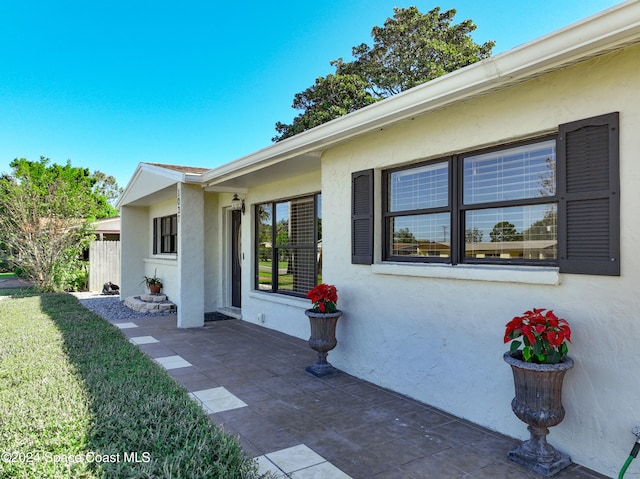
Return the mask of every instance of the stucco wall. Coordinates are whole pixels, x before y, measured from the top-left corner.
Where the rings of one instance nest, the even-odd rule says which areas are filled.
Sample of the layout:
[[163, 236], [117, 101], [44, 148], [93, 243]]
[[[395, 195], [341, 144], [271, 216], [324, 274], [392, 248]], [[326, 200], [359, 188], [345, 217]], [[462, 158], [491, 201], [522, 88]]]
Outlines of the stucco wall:
[[179, 183], [178, 188], [179, 197], [177, 258], [179, 275], [172, 280], [177, 280], [177, 295], [174, 300], [178, 306], [177, 321], [178, 327], [198, 327], [204, 325], [204, 192], [201, 186]]
[[126, 233], [121, 236], [121, 277], [120, 292], [123, 299], [127, 297], [139, 294], [140, 282], [145, 274], [144, 263], [140, 260], [147, 255], [150, 231], [147, 226], [148, 212], [148, 207], [123, 206], [121, 212], [121, 230]]
[[[162, 292], [167, 295], [170, 300], [179, 306], [179, 288], [177, 262], [177, 254], [153, 254], [153, 247], [151, 238], [153, 233], [153, 218], [177, 214], [177, 199], [172, 199], [154, 205], [148, 208], [148, 214], [146, 221], [148, 236], [145, 245], [145, 256], [143, 257], [144, 269], [144, 275], [151, 276], [155, 274], [162, 280], [163, 286]], [[146, 287], [144, 283], [140, 284], [142, 277], [138, 281], [138, 290], [136, 294], [142, 293], [146, 291]]]
[[[514, 437], [527, 438], [526, 426], [510, 412], [513, 384], [510, 368], [502, 361], [504, 325], [514, 316], [534, 307], [551, 308], [570, 322], [573, 332], [570, 354], [576, 361], [576, 368], [567, 374], [564, 391], [566, 418], [552, 430], [548, 440], [580, 463], [613, 476], [625, 460], [633, 442], [631, 427], [640, 424], [640, 382], [634, 379], [639, 368], [640, 314], [640, 257], [636, 254], [640, 233], [637, 210], [640, 203], [640, 167], [638, 163], [640, 120], [640, 47], [633, 47], [559, 72], [380, 131], [325, 152], [322, 163], [324, 278], [339, 288], [340, 306], [345, 312], [338, 329], [339, 346], [329, 355], [332, 363], [343, 370]], [[620, 111], [622, 276], [618, 277], [558, 274], [554, 269], [541, 274], [525, 268], [411, 265], [397, 267], [380, 264], [380, 169], [552, 132], [559, 124], [615, 111]], [[350, 186], [351, 172], [375, 167], [377, 198], [375, 246], [377, 266], [352, 265], [350, 259]]]

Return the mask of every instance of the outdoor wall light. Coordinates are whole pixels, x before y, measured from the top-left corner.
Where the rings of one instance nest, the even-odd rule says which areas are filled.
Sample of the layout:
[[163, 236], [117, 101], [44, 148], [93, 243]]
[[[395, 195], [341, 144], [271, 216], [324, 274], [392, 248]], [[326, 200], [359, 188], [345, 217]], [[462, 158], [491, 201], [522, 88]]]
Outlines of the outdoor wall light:
[[237, 194], [234, 194], [234, 195], [231, 202], [231, 209], [234, 211], [241, 211], [244, 216], [245, 213], [245, 206], [244, 199], [240, 199]]

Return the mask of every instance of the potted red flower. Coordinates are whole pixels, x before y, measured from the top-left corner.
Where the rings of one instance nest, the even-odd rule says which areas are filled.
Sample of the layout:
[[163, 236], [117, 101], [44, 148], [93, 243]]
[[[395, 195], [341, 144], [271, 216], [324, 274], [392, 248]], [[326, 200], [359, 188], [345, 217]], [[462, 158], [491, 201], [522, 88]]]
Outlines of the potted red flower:
[[329, 363], [326, 358], [330, 350], [334, 349], [337, 344], [335, 333], [337, 322], [343, 313], [337, 307], [338, 296], [336, 286], [322, 283], [317, 285], [307, 293], [307, 298], [312, 301], [313, 307], [305, 311], [310, 321], [311, 333], [309, 340], [310, 347], [318, 352], [318, 360], [312, 365], [304, 370], [317, 377], [324, 377], [336, 375], [339, 371]]
[[[521, 316], [514, 317], [506, 326], [504, 342], [512, 341], [510, 350], [513, 356], [524, 343], [524, 347], [521, 351], [521, 356], [524, 361], [542, 364], [556, 364], [560, 362], [566, 357], [568, 350], [566, 340], [570, 342], [571, 330], [567, 321], [556, 316], [552, 310], [537, 309], [527, 311]], [[522, 337], [522, 341], [516, 340]]]
[[337, 311], [337, 303], [338, 299], [337, 290], [335, 286], [322, 283], [316, 286], [307, 293], [307, 298], [311, 300], [313, 304], [312, 310], [315, 312], [324, 313], [333, 313]]
[[551, 476], [568, 466], [571, 462], [569, 456], [558, 451], [546, 442], [549, 427], [559, 424], [564, 417], [565, 411], [562, 402], [562, 386], [565, 373], [573, 367], [574, 363], [573, 359], [567, 356], [568, 349], [567, 342], [571, 340], [571, 330], [567, 321], [556, 316], [552, 310], [540, 309], [533, 309], [513, 318], [506, 326], [504, 338], [505, 343], [512, 341], [509, 352], [504, 353], [504, 360], [511, 366], [515, 385], [515, 396], [512, 402], [512, 410], [520, 420], [528, 424], [530, 438], [509, 452], [508, 458], [545, 476]]

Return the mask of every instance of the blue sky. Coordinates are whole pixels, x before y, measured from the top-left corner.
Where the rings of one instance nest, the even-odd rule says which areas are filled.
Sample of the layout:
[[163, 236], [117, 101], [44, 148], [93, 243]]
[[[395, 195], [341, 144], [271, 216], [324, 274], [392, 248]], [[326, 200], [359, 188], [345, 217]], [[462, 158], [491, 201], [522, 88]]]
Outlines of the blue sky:
[[123, 188], [140, 161], [214, 167], [271, 145], [276, 121], [290, 122], [297, 112], [290, 107], [294, 95], [312, 85], [317, 77], [334, 72], [329, 62], [340, 57], [350, 59], [351, 48], [361, 43], [371, 44], [371, 28], [393, 15], [393, 7], [417, 6], [423, 14], [435, 6], [457, 9], [456, 23], [471, 18], [478, 27], [473, 36], [477, 43], [496, 40], [495, 54], [508, 50], [619, 3], [615, 0], [498, 0], [483, 2], [476, 0], [417, 1], [387, 0], [345, 0], [257, 2], [169, 1], [162, 0], [60, 1], [0, 0], [0, 172], [10, 172], [9, 164], [16, 156], [36, 160], [42, 155], [60, 164], [65, 162], [114, 175]]

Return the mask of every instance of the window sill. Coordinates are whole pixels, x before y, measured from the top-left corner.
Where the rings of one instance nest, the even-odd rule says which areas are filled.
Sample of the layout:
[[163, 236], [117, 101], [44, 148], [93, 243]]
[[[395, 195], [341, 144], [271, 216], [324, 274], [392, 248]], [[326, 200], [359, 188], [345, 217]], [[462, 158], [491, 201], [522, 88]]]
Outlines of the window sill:
[[175, 266], [177, 259], [177, 255], [173, 254], [167, 254], [162, 256], [156, 256], [148, 257], [143, 259], [144, 263], [153, 264], [168, 265]]
[[254, 299], [286, 305], [300, 308], [307, 309], [311, 307], [311, 305], [308, 299], [295, 297], [282, 294], [261, 292], [256, 290], [248, 292], [249, 297]]
[[557, 267], [510, 266], [490, 265], [458, 265], [422, 264], [386, 263], [372, 265], [372, 272], [376, 274], [460, 280], [498, 282], [529, 284], [550, 285], [560, 285], [560, 275]]

